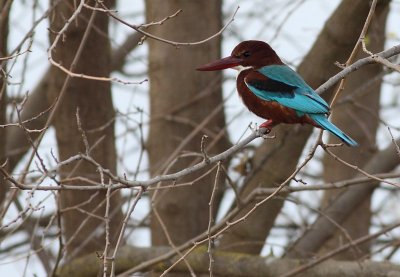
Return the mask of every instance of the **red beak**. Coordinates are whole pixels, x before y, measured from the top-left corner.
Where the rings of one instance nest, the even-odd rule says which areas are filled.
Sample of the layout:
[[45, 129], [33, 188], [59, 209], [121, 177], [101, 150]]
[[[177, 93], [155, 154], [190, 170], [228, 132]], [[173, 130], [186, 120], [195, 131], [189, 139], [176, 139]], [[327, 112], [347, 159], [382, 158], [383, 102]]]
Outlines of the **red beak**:
[[197, 70], [202, 71], [212, 71], [225, 69], [234, 67], [240, 65], [242, 61], [241, 59], [232, 56], [228, 56], [228, 57], [223, 58], [206, 64], [197, 68]]

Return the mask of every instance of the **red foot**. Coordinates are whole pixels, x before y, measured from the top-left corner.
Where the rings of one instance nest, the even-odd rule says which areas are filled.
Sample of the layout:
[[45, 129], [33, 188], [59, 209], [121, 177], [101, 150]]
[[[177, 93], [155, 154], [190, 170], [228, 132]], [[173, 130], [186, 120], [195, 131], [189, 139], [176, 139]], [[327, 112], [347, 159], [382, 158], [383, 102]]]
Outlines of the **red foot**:
[[272, 128], [274, 125], [275, 127], [275, 124], [272, 120], [268, 120], [266, 121], [259, 126], [259, 128], [273, 129]]
[[259, 126], [259, 129], [266, 129], [266, 132], [265, 130], [264, 134], [268, 134], [271, 131], [272, 127], [276, 125], [272, 120], [268, 120], [266, 121]]

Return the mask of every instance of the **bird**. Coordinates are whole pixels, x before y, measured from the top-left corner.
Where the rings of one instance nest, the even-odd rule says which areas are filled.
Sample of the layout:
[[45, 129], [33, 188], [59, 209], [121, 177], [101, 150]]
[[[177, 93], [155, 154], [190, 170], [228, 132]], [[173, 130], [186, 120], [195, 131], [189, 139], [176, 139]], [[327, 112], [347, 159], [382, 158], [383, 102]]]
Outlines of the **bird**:
[[233, 50], [230, 56], [205, 64], [196, 69], [200, 71], [210, 71], [221, 70], [231, 68], [238, 71], [236, 82], [237, 91], [244, 104], [253, 113], [262, 118], [267, 120], [258, 127], [265, 128], [268, 134], [273, 127], [281, 123], [292, 124], [309, 124], [315, 127], [328, 131], [339, 138], [348, 146], [358, 146], [357, 142], [328, 120], [330, 109], [329, 104], [314, 91], [298, 73], [285, 64], [269, 44], [263, 41], [253, 40], [247, 40], [239, 43]]

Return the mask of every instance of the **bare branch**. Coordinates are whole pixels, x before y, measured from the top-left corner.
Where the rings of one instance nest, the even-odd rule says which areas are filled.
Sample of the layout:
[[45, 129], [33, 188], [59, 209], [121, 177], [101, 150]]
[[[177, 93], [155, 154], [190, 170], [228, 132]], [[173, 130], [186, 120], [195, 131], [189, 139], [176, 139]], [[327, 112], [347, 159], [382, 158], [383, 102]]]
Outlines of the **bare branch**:
[[[215, 263], [214, 273], [219, 276], [225, 276], [240, 277], [244, 276], [249, 277], [263, 276], [268, 277], [281, 276], [290, 268], [296, 268], [302, 261], [298, 260], [282, 259], [274, 260], [256, 255], [251, 255], [219, 251], [214, 251]], [[327, 272], [343, 277], [358, 276], [373, 276], [395, 274], [400, 273], [400, 268], [398, 265], [384, 262], [361, 261], [361, 266], [355, 262], [330, 260], [302, 272], [297, 276], [304, 277], [308, 276], [325, 277]], [[162, 255], [171, 249], [167, 247], [161, 247], [141, 248], [127, 246], [121, 248], [116, 258], [120, 261], [117, 268], [117, 272], [121, 272], [131, 267], [141, 263], [152, 257]], [[64, 266], [59, 272], [60, 276], [77, 276], [77, 272], [83, 276], [96, 276], [99, 265], [99, 259], [93, 255], [87, 255]], [[196, 252], [188, 256], [188, 260], [197, 274], [208, 274], [208, 257], [205, 246]], [[155, 267], [147, 267], [146, 270], [156, 270], [161, 271], [177, 260], [175, 258], [160, 264]], [[176, 266], [173, 272], [188, 273], [185, 265], [181, 263]]]
[[[348, 75], [366, 65], [376, 63], [376, 59], [372, 57], [368, 57], [360, 59], [349, 66], [345, 67], [344, 69], [334, 76], [332, 77], [318, 88], [318, 89], [315, 90], [320, 94], [326, 91], [334, 85], [339, 81]], [[400, 44], [399, 44], [379, 53], [375, 54], [378, 56], [384, 59], [388, 59], [389, 58], [400, 54]]]
[[[149, 24], [143, 25], [134, 25], [129, 23], [118, 17], [110, 10], [108, 10], [104, 3], [100, 3], [107, 12], [107, 14], [121, 23], [131, 28], [145, 36], [150, 38], [176, 47], [181, 46], [188, 46], [199, 45], [209, 41], [221, 35], [232, 22], [233, 22], [236, 15], [240, 7], [238, 6], [226, 24], [222, 27], [220, 31], [205, 39], [199, 41], [193, 42], [179, 42], [173, 41], [166, 39], [153, 35], [150, 33], [143, 31], [143, 26], [148, 27]], [[170, 18], [177, 15], [179, 11], [174, 14], [170, 16], [169, 17]], [[160, 21], [160, 22], [164, 22], [168, 17], [167, 16], [167, 18]], [[159, 23], [150, 23], [150, 25], [154, 25]]]

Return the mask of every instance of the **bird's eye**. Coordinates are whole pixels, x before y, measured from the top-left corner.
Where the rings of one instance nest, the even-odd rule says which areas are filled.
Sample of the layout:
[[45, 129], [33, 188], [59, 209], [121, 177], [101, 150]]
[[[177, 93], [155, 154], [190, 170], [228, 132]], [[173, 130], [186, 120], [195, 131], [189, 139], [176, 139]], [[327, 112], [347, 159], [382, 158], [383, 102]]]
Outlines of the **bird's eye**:
[[249, 57], [251, 55], [250, 51], [247, 51], [242, 54], [244, 57]]

